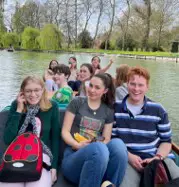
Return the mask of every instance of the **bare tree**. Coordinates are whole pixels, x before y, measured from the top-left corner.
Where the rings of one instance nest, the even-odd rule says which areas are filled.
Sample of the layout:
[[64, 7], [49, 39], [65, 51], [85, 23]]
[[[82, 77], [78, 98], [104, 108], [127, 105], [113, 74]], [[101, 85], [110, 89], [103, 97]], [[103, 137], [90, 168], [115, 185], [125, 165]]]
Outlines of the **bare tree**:
[[141, 6], [135, 6], [135, 9], [136, 11], [143, 20], [144, 22], [145, 27], [144, 32], [144, 34], [142, 42], [142, 49], [145, 49], [147, 52], [149, 49], [148, 42], [149, 38], [150, 28], [150, 21], [152, 13], [151, 12], [151, 0], [143, 0], [144, 4], [144, 8], [141, 8]]
[[95, 40], [96, 40], [99, 28], [99, 26], [101, 18], [104, 8], [104, 1], [103, 0], [99, 0], [98, 2], [98, 6], [96, 7], [100, 10], [99, 11], [96, 27], [95, 34], [93, 40], [93, 48], [94, 46]]
[[112, 16], [111, 14], [110, 24], [110, 28], [107, 34], [106, 40], [105, 43], [105, 50], [107, 50], [108, 43], [110, 39], [113, 27], [114, 23], [115, 13], [116, 1], [114, 0], [109, 0], [111, 11]]
[[83, 32], [87, 30], [87, 28], [89, 21], [91, 17], [94, 12], [93, 8], [93, 4], [92, 0], [83, 0], [85, 13], [85, 22], [84, 26], [85, 24], [83, 31]]
[[174, 15], [179, 12], [174, 11], [177, 10], [178, 4], [179, 6], [179, 1], [177, 0], [169, 1], [171, 0], [155, 0], [154, 2], [154, 6], [155, 12], [153, 18], [154, 23], [155, 21], [155, 28], [157, 32], [157, 40], [156, 45], [157, 43], [157, 49], [159, 49], [161, 45], [161, 40], [163, 31], [165, 31], [166, 27], [170, 26], [170, 23], [171, 25], [174, 19], [175, 21]]

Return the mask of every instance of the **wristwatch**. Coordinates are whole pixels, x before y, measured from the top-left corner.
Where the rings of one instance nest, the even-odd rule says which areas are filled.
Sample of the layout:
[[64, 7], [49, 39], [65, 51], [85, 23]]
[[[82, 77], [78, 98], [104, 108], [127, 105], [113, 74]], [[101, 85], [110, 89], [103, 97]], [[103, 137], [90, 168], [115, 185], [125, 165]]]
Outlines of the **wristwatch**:
[[164, 157], [160, 154], [156, 154], [155, 157], [157, 157], [161, 160], [164, 160]]

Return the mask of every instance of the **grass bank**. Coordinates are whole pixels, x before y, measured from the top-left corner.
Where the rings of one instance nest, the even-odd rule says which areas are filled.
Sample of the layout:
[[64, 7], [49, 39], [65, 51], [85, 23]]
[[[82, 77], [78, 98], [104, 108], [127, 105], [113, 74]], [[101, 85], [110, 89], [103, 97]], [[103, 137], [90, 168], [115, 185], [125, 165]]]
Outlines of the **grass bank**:
[[179, 57], [179, 53], [163, 52], [153, 52], [137, 51], [126, 51], [114, 50], [110, 50], [94, 49], [75, 49], [69, 48], [71, 49], [63, 49], [63, 51], [72, 52], [78, 52], [95, 53], [110, 54], [129, 55], [137, 55], [150, 56], [154, 56], [171, 57]]

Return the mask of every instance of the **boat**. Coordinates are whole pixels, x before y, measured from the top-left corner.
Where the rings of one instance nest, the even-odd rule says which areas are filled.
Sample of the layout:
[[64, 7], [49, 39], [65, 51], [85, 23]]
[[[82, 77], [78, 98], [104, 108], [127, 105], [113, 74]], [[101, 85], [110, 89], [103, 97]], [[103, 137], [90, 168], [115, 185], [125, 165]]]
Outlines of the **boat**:
[[14, 52], [14, 50], [12, 49], [7, 49], [8, 52]]
[[[1, 160], [4, 150], [5, 152], [6, 146], [3, 140], [3, 135], [4, 129], [8, 116], [9, 110], [4, 111], [0, 112], [0, 160]], [[59, 166], [58, 174], [58, 178], [56, 183], [55, 183], [54, 187], [77, 187], [77, 185], [73, 184], [65, 179], [61, 172], [61, 170]], [[65, 148], [65, 144], [61, 138], [60, 139], [60, 144], [59, 151], [60, 149], [59, 156], [59, 163], [61, 163], [63, 157], [63, 153]], [[65, 112], [65, 109], [60, 109], [59, 112], [59, 126], [62, 127], [63, 120]], [[179, 147], [174, 143], [172, 143], [172, 149], [179, 161]]]

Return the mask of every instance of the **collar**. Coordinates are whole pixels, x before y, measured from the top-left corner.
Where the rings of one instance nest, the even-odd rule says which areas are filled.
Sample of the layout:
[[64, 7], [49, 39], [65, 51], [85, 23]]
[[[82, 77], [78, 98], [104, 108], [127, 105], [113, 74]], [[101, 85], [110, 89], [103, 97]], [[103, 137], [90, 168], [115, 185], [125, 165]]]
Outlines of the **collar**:
[[[125, 112], [129, 112], [128, 111], [127, 107], [126, 102], [129, 96], [129, 95], [130, 94], [126, 95], [122, 102], [122, 107]], [[144, 97], [144, 104], [142, 108], [143, 111], [146, 110], [148, 98], [145, 96]]]

